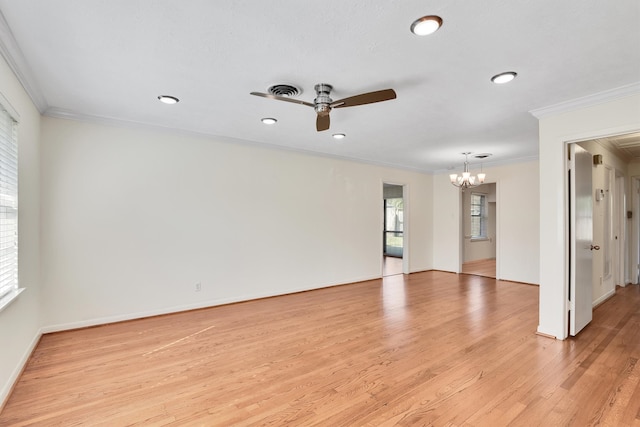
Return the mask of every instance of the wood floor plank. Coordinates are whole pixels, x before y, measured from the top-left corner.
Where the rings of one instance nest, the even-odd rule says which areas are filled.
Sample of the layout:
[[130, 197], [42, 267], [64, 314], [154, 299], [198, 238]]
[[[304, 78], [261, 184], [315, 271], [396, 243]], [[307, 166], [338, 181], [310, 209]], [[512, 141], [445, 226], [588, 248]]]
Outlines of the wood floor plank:
[[640, 421], [640, 294], [638, 286], [624, 288], [594, 311], [594, 321], [577, 337], [561, 342], [535, 335], [538, 319], [538, 287], [481, 277], [440, 272], [423, 272], [284, 296], [47, 335], [43, 336], [0, 415], [0, 425], [209, 425], [323, 425], [391, 426], [396, 425], [470, 426], [521, 425], [638, 425]]
[[496, 258], [490, 258], [488, 259], [482, 259], [464, 262], [462, 266], [462, 273], [494, 278], [496, 277]]

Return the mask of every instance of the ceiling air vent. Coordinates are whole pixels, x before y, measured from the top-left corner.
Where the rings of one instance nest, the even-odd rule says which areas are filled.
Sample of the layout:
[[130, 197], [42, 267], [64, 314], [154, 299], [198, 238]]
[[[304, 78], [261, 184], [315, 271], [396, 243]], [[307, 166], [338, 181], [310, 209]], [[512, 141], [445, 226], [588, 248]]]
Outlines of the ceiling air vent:
[[299, 95], [301, 92], [301, 90], [295, 86], [286, 84], [278, 84], [272, 86], [268, 88], [268, 93], [274, 95], [278, 96], [293, 97]]

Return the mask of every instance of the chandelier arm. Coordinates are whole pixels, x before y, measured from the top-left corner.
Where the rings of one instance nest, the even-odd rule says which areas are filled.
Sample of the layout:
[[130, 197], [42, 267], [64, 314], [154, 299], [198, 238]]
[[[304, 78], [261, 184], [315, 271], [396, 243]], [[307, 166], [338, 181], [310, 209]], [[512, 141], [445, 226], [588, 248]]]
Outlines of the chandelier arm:
[[464, 189], [469, 188], [473, 188], [483, 184], [487, 175], [483, 172], [481, 167], [481, 172], [476, 176], [470, 174], [469, 167], [468, 156], [470, 153], [466, 152], [464, 153], [465, 159], [462, 175], [454, 174], [449, 174], [451, 184], [457, 187]]

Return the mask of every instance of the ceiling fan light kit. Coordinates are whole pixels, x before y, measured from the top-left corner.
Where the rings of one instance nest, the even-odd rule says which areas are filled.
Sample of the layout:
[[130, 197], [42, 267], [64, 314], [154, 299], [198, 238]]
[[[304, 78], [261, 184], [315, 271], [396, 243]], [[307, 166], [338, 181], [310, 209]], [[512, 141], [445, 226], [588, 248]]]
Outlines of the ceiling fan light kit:
[[319, 83], [314, 86], [316, 93], [316, 97], [312, 103], [270, 93], [252, 92], [249, 94], [253, 95], [313, 107], [316, 113], [316, 129], [318, 132], [328, 130], [330, 126], [330, 113], [333, 108], [341, 108], [368, 104], [391, 100], [396, 98], [396, 92], [392, 89], [387, 89], [365, 93], [333, 101], [330, 95], [333, 88], [330, 84], [324, 83]]

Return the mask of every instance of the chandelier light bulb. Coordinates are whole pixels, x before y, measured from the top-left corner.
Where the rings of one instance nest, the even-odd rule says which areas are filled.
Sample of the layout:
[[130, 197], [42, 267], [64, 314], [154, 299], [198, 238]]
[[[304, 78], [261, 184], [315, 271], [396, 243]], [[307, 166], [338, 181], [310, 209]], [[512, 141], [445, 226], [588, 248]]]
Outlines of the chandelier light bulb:
[[472, 153], [466, 152], [462, 153], [465, 157], [464, 168], [461, 176], [455, 173], [449, 175], [451, 183], [455, 186], [463, 189], [475, 187], [485, 182], [486, 174], [481, 171], [477, 176], [472, 175], [469, 171], [468, 155]]

